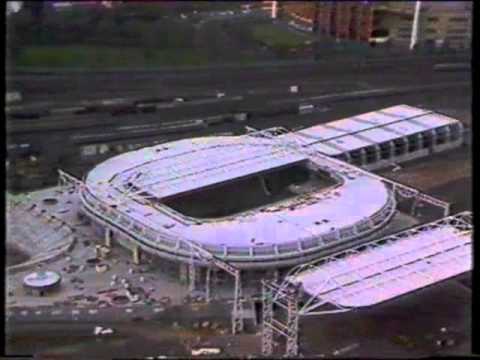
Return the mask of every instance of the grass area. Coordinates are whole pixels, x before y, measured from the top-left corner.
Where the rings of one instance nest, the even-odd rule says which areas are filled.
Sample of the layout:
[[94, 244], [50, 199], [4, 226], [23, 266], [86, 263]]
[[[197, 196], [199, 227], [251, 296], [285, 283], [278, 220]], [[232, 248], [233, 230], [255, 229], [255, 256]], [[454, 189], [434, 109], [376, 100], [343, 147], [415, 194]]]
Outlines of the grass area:
[[304, 44], [306, 40], [310, 40], [308, 36], [299, 34], [293, 31], [271, 24], [261, 24], [253, 26], [252, 31], [252, 35], [256, 40], [261, 42], [271, 47], [280, 47], [284, 48], [289, 47], [295, 47], [300, 46]]
[[94, 68], [135, 67], [145, 67], [181, 65], [204, 65], [208, 63], [208, 58], [205, 54], [194, 49], [170, 49], [166, 50], [134, 48], [118, 48], [102, 47], [78, 45], [62, 47], [58, 46], [33, 46], [22, 49], [16, 65], [24, 67]]
[[14, 203], [23, 202], [28, 201], [29, 197], [28, 195], [23, 193], [17, 194], [15, 194], [7, 191], [5, 192], [7, 203], [11, 203], [16, 202]]

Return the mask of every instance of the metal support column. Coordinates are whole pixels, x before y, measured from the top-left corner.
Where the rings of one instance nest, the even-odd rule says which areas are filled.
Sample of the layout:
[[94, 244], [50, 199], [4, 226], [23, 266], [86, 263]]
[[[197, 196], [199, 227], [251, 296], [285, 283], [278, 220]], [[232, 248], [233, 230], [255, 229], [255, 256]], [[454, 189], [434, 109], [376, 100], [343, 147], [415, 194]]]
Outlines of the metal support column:
[[279, 278], [279, 270], [277, 269], [276, 268], [273, 272], [273, 278], [274, 282], [278, 282]]
[[367, 163], [367, 157], [365, 148], [360, 148], [362, 149], [359, 149], [361, 160], [360, 159], [361, 163], [361, 166], [365, 166]]
[[395, 146], [393, 141], [389, 141], [388, 143], [389, 149], [389, 157], [387, 157], [391, 160], [394, 160], [395, 156]]
[[375, 162], [377, 162], [381, 160], [381, 149], [379, 145], [377, 144], [374, 145], [375, 149]]
[[450, 203], [447, 203], [444, 208], [444, 212], [443, 216], [446, 217], [450, 215]]
[[205, 291], [206, 293], [205, 298], [207, 303], [209, 303], [211, 299], [210, 298], [210, 287], [211, 269], [212, 268], [208, 267], [206, 269], [206, 287]]
[[[286, 344], [285, 357], [294, 357], [298, 355], [299, 312], [298, 307], [298, 288], [289, 286], [285, 287], [273, 282], [262, 281], [262, 292], [263, 296], [262, 301], [263, 316], [262, 331], [262, 354], [269, 357], [273, 352], [273, 340], [275, 334], [280, 335], [286, 339]], [[287, 311], [286, 318], [286, 323], [275, 318], [274, 309], [274, 304], [276, 304], [279, 310], [283, 309]]]
[[181, 262], [179, 266], [180, 280], [182, 284], [186, 284], [188, 280], [188, 267], [189, 265]]
[[410, 213], [413, 216], [415, 216], [415, 212], [418, 204], [418, 197], [415, 197], [413, 201]]
[[111, 229], [107, 228], [105, 230], [105, 246], [107, 247], [111, 247], [111, 237], [112, 233]]
[[241, 275], [239, 270], [235, 275], [234, 303], [232, 318], [232, 334], [235, 334], [239, 332], [243, 331], [244, 324], [243, 313], [242, 288], [241, 283]]
[[196, 278], [196, 270], [194, 260], [195, 255], [194, 250], [194, 249], [191, 245], [190, 250], [190, 260], [188, 265], [189, 291], [191, 294], [194, 290], [195, 292]]
[[189, 291], [191, 292], [195, 291], [196, 275], [196, 270], [195, 266], [193, 262], [192, 262], [188, 265], [189, 267]]
[[286, 351], [285, 356], [289, 357], [298, 356], [298, 325], [299, 319], [298, 308], [297, 289], [289, 289], [291, 292], [290, 296], [287, 297], [287, 332]]
[[140, 250], [139, 246], [135, 245], [134, 244], [133, 250], [133, 254], [132, 252], [133, 258], [133, 262], [135, 265], [139, 265], [140, 263]]
[[272, 327], [273, 313], [273, 295], [271, 290], [262, 280], [262, 345], [262, 354], [265, 356], [270, 356], [273, 352], [273, 331]]

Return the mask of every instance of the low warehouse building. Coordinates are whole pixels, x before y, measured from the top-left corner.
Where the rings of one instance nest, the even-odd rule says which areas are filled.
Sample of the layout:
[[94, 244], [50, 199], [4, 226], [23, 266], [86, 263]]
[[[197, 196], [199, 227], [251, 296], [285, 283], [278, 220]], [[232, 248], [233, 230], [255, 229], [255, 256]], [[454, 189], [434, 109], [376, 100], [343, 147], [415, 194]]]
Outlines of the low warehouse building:
[[461, 122], [448, 116], [432, 111], [406, 105], [399, 105], [391, 107], [304, 129], [284, 136], [293, 137], [304, 146], [312, 147], [324, 154], [370, 170], [374, 170], [392, 164], [411, 160], [454, 148], [464, 144], [464, 128]]

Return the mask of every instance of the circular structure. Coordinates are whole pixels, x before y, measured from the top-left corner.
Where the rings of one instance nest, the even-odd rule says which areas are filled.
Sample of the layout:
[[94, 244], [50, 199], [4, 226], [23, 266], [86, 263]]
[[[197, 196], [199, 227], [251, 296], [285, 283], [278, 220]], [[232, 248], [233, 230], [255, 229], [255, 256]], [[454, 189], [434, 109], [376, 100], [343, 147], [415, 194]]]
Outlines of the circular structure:
[[47, 291], [50, 291], [58, 287], [61, 281], [61, 275], [53, 271], [39, 271], [28, 274], [24, 277], [23, 284], [25, 288], [33, 294], [37, 294], [41, 296]]
[[114, 157], [95, 167], [87, 176], [86, 187], [81, 190], [82, 211], [96, 223], [112, 231], [116, 240], [131, 248], [133, 243], [145, 251], [167, 258], [188, 262], [191, 256], [190, 247], [183, 239], [194, 242], [213, 254], [242, 268], [261, 268], [294, 265], [334, 250], [368, 238], [387, 224], [395, 213], [396, 203], [392, 193], [381, 180], [323, 156], [305, 154], [280, 144], [278, 140], [287, 141], [289, 135], [280, 135], [277, 139], [245, 135], [240, 136], [187, 139], [141, 149]]

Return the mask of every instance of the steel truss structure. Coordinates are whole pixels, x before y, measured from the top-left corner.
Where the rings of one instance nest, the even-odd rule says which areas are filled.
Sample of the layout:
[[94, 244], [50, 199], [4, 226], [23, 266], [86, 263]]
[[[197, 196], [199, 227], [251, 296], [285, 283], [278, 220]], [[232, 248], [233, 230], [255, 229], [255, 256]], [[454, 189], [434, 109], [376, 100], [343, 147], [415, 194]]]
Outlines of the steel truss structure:
[[265, 138], [269, 139], [281, 147], [289, 148], [300, 153], [312, 158], [319, 158], [331, 168], [338, 171], [356, 172], [376, 179], [387, 185], [391, 189], [394, 194], [407, 198], [414, 198], [414, 204], [411, 211], [414, 212], [419, 200], [440, 208], [443, 210], [443, 216], [448, 216], [450, 211], [450, 203], [442, 201], [427, 194], [423, 193], [419, 190], [412, 187], [372, 173], [354, 165], [345, 162], [323, 154], [303, 143], [301, 137], [283, 127], [275, 127], [263, 130], [256, 130], [250, 127], [248, 129], [248, 136], [259, 138]]
[[[414, 200], [412, 207], [412, 213], [419, 201], [425, 202], [443, 210], [444, 216], [448, 216], [450, 209], [450, 204], [423, 193], [417, 189], [374, 174], [361, 168], [324, 154], [305, 144], [300, 136], [282, 127], [277, 127], [260, 131], [249, 127], [248, 136], [252, 139], [258, 139], [258, 146], [272, 145], [278, 147], [279, 154], [291, 155], [293, 153], [299, 153], [310, 158], [319, 160], [324, 166], [326, 170], [348, 174], [359, 174], [377, 179], [389, 187], [395, 196]], [[190, 290], [195, 290], [196, 268], [196, 262], [202, 262], [208, 264], [206, 279], [206, 298], [210, 299], [210, 266], [222, 269], [235, 278], [234, 301], [232, 315], [232, 334], [243, 330], [243, 316], [242, 293], [240, 270], [219, 258], [194, 241], [183, 236], [178, 236], [169, 230], [170, 235], [177, 241], [177, 245], [190, 250], [189, 265]], [[294, 299], [296, 292], [283, 294], [282, 289], [291, 288], [291, 283], [285, 282], [280, 285], [274, 283], [264, 284], [265, 293], [273, 292], [272, 303], [283, 303], [287, 310], [287, 325], [283, 326], [276, 322], [272, 315], [265, 323], [271, 325], [270, 330], [281, 334], [287, 338], [287, 353], [291, 355], [296, 354], [298, 350], [297, 340], [298, 334], [298, 315], [305, 315], [306, 304], [299, 310]], [[96, 215], [105, 225], [111, 227], [108, 222], [112, 222], [120, 228], [135, 228], [139, 224], [134, 219], [130, 219], [128, 227], [119, 223], [123, 216], [128, 218], [128, 214], [122, 213], [120, 217], [108, 217], [108, 221], [103, 221], [106, 217], [101, 204], [89, 203], [87, 197], [94, 195], [88, 194], [82, 201], [89, 211]], [[59, 185], [64, 186], [71, 186], [76, 191], [83, 189], [89, 192], [86, 183], [59, 169]], [[141, 195], [132, 188], [122, 192], [123, 199], [114, 199], [108, 204], [103, 204], [108, 208], [113, 204], [117, 205], [128, 199], [132, 199], [144, 204], [150, 204], [150, 198]], [[327, 303], [337, 308], [323, 313], [339, 312], [348, 310], [337, 304]], [[146, 227], [136, 231], [143, 238], [150, 230]], [[265, 354], [272, 349], [265, 339]], [[294, 269], [298, 271], [314, 264], [310, 263]], [[312, 309], [314, 298], [308, 305], [308, 309]], [[270, 305], [267, 300], [263, 307], [269, 309]], [[263, 316], [270, 316], [268, 309]], [[358, 250], [351, 249], [347, 252], [353, 253]], [[265, 325], [264, 331], [269, 326]]]
[[[305, 296], [306, 300], [299, 309], [293, 306], [287, 307], [289, 313], [286, 318], [296, 319], [300, 316], [323, 315], [349, 311], [358, 307], [369, 306], [385, 301], [471, 270], [471, 237], [473, 229], [471, 212], [466, 211], [436, 221], [411, 228], [401, 232], [378, 239], [299, 266], [291, 270], [280, 284], [274, 283], [264, 283], [264, 297], [263, 301], [264, 321], [262, 332], [262, 351], [266, 356], [272, 353], [274, 332], [284, 335], [290, 343], [298, 340], [298, 324], [293, 326], [296, 332], [281, 332], [282, 327], [271, 327], [275, 324], [272, 304], [278, 304], [290, 294], [296, 294], [292, 290], [303, 286], [303, 292], [295, 297]], [[291, 344], [287, 351], [289, 356], [298, 355], [292, 351], [296, 348]], [[310, 283], [307, 290], [304, 283], [310, 276]], [[367, 252], [369, 261], [362, 259]]]
[[[195, 287], [195, 280], [196, 276], [195, 271], [195, 260], [202, 260], [210, 265], [218, 268], [233, 276], [235, 281], [234, 296], [234, 300], [232, 314], [232, 333], [235, 334], [242, 331], [244, 326], [243, 315], [243, 305], [241, 281], [241, 273], [239, 269], [213, 255], [192, 240], [184, 238], [179, 238], [180, 241], [191, 250], [190, 264], [190, 284], [189, 286], [192, 291]], [[59, 177], [59, 185], [72, 188], [78, 192], [83, 188], [88, 187], [84, 182], [69, 174], [64, 171], [59, 169], [58, 171]], [[207, 281], [207, 286], [209, 286], [209, 281]], [[207, 291], [209, 295], [209, 289]]]
[[[262, 280], [263, 317], [262, 346], [262, 354], [267, 357], [273, 354], [273, 348], [274, 336], [279, 335], [286, 338], [286, 345], [285, 356], [288, 357], [296, 356], [298, 353], [298, 328], [299, 322], [298, 299], [298, 288], [293, 286], [281, 287], [275, 282]], [[274, 317], [274, 305], [286, 311], [286, 322], [282, 322]]]
[[84, 182], [80, 180], [74, 176], [60, 169], [58, 169], [58, 185], [61, 187], [66, 187], [64, 186], [70, 187], [74, 190], [76, 191], [80, 190], [80, 188], [84, 186]]

